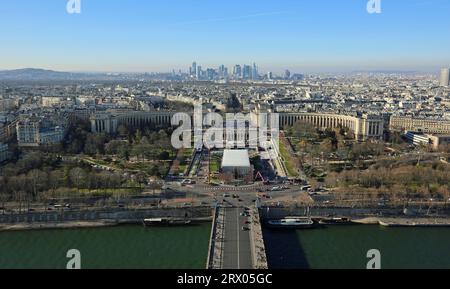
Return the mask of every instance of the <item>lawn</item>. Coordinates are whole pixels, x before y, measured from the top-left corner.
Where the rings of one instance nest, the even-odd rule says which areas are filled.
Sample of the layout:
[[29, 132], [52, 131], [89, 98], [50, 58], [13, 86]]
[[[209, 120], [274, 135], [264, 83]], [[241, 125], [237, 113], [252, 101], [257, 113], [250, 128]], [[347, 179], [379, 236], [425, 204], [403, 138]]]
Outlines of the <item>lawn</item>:
[[218, 173], [220, 170], [221, 166], [222, 156], [220, 155], [215, 154], [211, 157], [211, 161], [210, 166], [211, 173]]
[[286, 148], [285, 144], [286, 143], [281, 140], [280, 141], [280, 153], [284, 161], [285, 166], [290, 177], [298, 177], [299, 175], [297, 170], [292, 160], [292, 159], [296, 157], [294, 156], [289, 155], [288, 149]]

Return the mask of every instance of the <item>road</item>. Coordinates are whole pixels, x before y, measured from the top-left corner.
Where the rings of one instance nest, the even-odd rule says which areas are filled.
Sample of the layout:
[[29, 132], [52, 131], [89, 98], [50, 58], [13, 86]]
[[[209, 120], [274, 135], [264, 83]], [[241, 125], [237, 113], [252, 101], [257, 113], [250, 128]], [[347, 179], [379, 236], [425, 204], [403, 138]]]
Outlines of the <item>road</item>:
[[239, 215], [243, 212], [243, 209], [235, 208], [225, 208], [225, 226], [224, 233], [225, 231], [224, 244], [224, 253], [222, 269], [252, 269], [252, 262], [250, 242], [250, 232], [241, 230], [243, 226], [248, 227], [243, 223], [248, 219]]

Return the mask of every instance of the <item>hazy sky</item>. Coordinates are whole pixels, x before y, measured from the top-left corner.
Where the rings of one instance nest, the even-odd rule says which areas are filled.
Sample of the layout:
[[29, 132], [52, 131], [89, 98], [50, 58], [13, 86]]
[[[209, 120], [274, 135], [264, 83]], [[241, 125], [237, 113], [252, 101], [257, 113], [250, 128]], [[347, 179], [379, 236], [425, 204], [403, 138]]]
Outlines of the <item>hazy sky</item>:
[[173, 68], [186, 70], [194, 59], [204, 67], [216, 67], [223, 63], [228, 66], [256, 62], [264, 70], [280, 71], [288, 68], [297, 72], [362, 70], [371, 69], [434, 70], [444, 66], [450, 66], [450, 0], [382, 0], [382, 14], [369, 14], [366, 10], [367, 0], [152, 0], [81, 0], [82, 13], [77, 15], [66, 13], [67, 0], [0, 0], [0, 69], [10, 69], [32, 67], [71, 71], [169, 71]]

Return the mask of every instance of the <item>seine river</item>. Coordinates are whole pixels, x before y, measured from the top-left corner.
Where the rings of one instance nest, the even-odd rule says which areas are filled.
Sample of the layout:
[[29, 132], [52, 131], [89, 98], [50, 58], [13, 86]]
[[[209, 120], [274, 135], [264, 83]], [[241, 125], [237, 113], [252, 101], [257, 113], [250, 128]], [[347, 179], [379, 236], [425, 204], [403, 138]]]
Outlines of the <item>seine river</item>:
[[[204, 269], [206, 262], [210, 232], [210, 223], [197, 226], [176, 228], [155, 228], [147, 229], [141, 226], [128, 226], [101, 228], [12, 232], [0, 232], [0, 268], [65, 268], [68, 261], [66, 254], [69, 249], [78, 249], [81, 253], [82, 268], [133, 268]], [[368, 249], [378, 249], [381, 253], [381, 268], [450, 268], [450, 228], [384, 228], [377, 226], [335, 226], [320, 229], [293, 231], [264, 231], [268, 253], [270, 268], [349, 268], [364, 269], [368, 260], [366, 256]]]
[[376, 249], [381, 252], [381, 268], [386, 269], [441, 269], [450, 268], [450, 228], [385, 228], [378, 226], [330, 226], [325, 228], [287, 232], [265, 230], [264, 232], [270, 267], [274, 269], [285, 268], [338, 269], [365, 269], [369, 260], [366, 256], [369, 250]]
[[99, 228], [35, 231], [0, 232], [0, 268], [34, 268], [65, 269], [68, 261], [66, 257], [68, 250], [73, 249], [79, 250], [81, 254], [81, 266], [85, 269], [101, 269], [105, 268], [120, 269], [131, 269], [135, 268], [150, 269], [204, 269], [206, 265], [211, 225], [206, 223], [202, 225], [178, 228], [145, 228], [141, 226], [126, 226]]

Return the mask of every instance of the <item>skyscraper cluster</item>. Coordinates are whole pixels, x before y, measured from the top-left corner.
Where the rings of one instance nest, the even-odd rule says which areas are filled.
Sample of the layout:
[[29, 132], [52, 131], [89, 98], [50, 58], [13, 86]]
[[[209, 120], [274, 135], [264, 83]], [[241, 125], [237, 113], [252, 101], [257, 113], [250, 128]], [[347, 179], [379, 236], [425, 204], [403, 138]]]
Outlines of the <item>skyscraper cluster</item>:
[[232, 70], [230, 70], [224, 65], [220, 65], [217, 69], [209, 68], [205, 70], [202, 69], [202, 66], [198, 65], [197, 62], [193, 62], [189, 70], [189, 74], [191, 78], [198, 80], [207, 80], [230, 79], [258, 80], [262, 78], [261, 77], [258, 70], [258, 66], [254, 63], [251, 65], [244, 65], [242, 66], [238, 64], [234, 66]]

